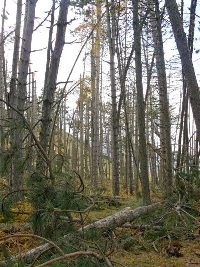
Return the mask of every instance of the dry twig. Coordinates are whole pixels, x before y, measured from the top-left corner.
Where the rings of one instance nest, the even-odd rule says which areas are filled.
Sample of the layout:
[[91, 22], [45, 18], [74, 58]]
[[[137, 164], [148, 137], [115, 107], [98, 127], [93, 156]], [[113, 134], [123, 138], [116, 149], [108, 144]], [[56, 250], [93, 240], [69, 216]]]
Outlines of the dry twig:
[[[68, 258], [75, 257], [83, 255], [89, 256], [93, 256], [100, 260], [101, 260], [105, 258], [101, 256], [97, 253], [92, 251], [77, 251], [75, 252], [69, 253], [50, 260], [42, 264], [35, 266], [38, 267], [43, 267], [48, 266], [53, 263], [58, 262], [58, 261], [63, 260]], [[113, 267], [113, 266], [109, 259], [105, 259], [105, 261], [108, 267]]]
[[13, 235], [8, 235], [1, 238], [0, 237], [0, 242], [5, 241], [12, 238], [25, 237], [27, 237], [36, 238], [46, 242], [51, 245], [63, 256], [65, 255], [62, 249], [52, 241], [40, 236], [33, 234], [11, 234]]

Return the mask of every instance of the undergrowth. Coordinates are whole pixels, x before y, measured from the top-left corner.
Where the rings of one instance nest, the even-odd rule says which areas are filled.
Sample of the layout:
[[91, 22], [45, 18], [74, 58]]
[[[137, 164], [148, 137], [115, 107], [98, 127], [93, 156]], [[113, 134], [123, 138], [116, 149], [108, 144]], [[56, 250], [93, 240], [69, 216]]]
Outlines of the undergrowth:
[[[43, 201], [43, 196], [34, 200], [40, 204], [40, 217], [32, 225], [40, 223], [40, 228], [45, 222], [45, 228], [39, 229], [46, 231], [44, 235], [56, 242], [65, 253], [70, 253], [75, 251], [90, 250], [94, 251], [100, 255], [104, 255], [110, 258], [114, 266], [119, 266], [117, 262], [124, 264], [124, 266], [139, 266], [143, 267], [147, 266], [163, 266], [164, 262], [169, 263], [165, 266], [183, 266], [183, 260], [186, 253], [184, 246], [189, 241], [194, 243], [200, 241], [198, 233], [199, 229], [198, 218], [199, 220], [199, 202], [182, 203], [176, 199], [151, 213], [140, 217], [136, 220], [127, 228], [122, 227], [101, 233], [95, 230], [91, 231], [86, 234], [82, 233], [77, 234], [77, 229], [80, 228], [82, 223], [86, 224], [114, 213], [119, 210], [119, 207], [113, 206], [107, 201], [101, 201], [99, 205], [94, 205], [91, 211], [81, 216], [68, 210], [72, 210], [76, 211], [85, 209], [89, 205], [87, 198], [78, 193], [74, 193], [74, 189], [64, 185], [55, 187], [53, 191], [49, 188], [38, 188], [38, 192], [45, 194], [49, 196], [48, 201]], [[4, 212], [0, 222], [11, 221], [30, 221], [31, 217], [29, 215], [17, 214], [17, 211], [33, 211], [34, 207], [29, 204], [30, 195], [28, 194], [23, 203], [18, 202], [15, 206], [10, 196], [6, 198], [3, 204]], [[104, 260], [100, 260], [91, 256], [80, 256], [51, 264], [54, 267], [60, 266], [79, 267], [85, 266], [90, 267], [100, 266], [101, 267], [107, 266]], [[141, 201], [133, 197], [120, 201], [120, 210], [128, 206], [135, 208], [141, 205]], [[58, 256], [53, 249], [46, 254], [40, 256], [36, 263], [40, 264]], [[82, 222], [77, 225], [69, 222], [64, 222], [58, 218], [61, 216], [66, 216], [73, 221], [73, 217], [82, 218]], [[176, 241], [180, 246], [178, 253], [181, 257], [174, 255], [170, 255], [169, 249]], [[9, 265], [13, 267], [18, 266], [24, 267], [29, 265], [20, 262]], [[10, 246], [9, 254], [16, 254], [17, 250]], [[61, 238], [66, 233], [72, 237], [67, 240]], [[160, 265], [156, 261], [156, 254], [159, 259]], [[120, 255], [125, 255], [125, 260], [121, 259]], [[145, 254], [149, 255], [149, 261], [146, 257]], [[28, 242], [25, 239], [21, 244]], [[5, 256], [5, 252], [1, 257]], [[34, 216], [38, 215], [35, 212]], [[27, 247], [27, 250], [31, 248]]]

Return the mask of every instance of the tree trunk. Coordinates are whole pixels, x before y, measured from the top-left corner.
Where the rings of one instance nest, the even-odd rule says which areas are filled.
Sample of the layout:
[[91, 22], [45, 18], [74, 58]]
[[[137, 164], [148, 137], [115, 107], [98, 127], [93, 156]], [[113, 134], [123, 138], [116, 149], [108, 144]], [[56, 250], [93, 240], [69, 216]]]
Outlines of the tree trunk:
[[98, 187], [99, 179], [99, 171], [98, 173], [99, 159], [99, 81], [97, 85], [97, 75], [99, 75], [98, 71], [97, 70], [97, 60], [99, 60], [99, 58], [97, 58], [97, 53], [99, 53], [99, 44], [97, 44], [97, 39], [92, 36], [92, 40], [91, 59], [91, 92], [92, 96], [91, 103], [91, 155], [92, 163], [91, 168], [92, 166], [91, 172], [92, 184], [93, 188]]
[[107, 30], [109, 47], [110, 61], [110, 73], [111, 87], [112, 109], [112, 117], [111, 115], [112, 125], [112, 180], [113, 182], [112, 187], [113, 191], [113, 195], [119, 195], [120, 191], [119, 176], [119, 144], [118, 146], [119, 125], [117, 111], [117, 102], [116, 91], [115, 70], [115, 60], [114, 62], [115, 54], [115, 21], [114, 0], [111, 1], [111, 4], [109, 4], [108, 0], [106, 0], [107, 25]]
[[95, 222], [85, 226], [79, 230], [80, 232], [95, 229], [102, 232], [105, 231], [111, 230], [121, 226], [125, 223], [127, 222], [131, 222], [135, 219], [139, 217], [148, 213], [149, 212], [159, 208], [160, 206], [161, 208], [161, 203], [155, 203], [155, 204], [139, 207], [135, 209], [130, 209], [132, 208], [128, 207], [112, 215], [106, 217]]
[[[45, 154], [49, 154], [51, 150], [51, 146], [52, 126], [53, 107], [55, 98], [56, 84], [60, 60], [65, 42], [65, 36], [67, 24], [67, 17], [69, 2], [68, 0], [61, 0], [60, 5], [59, 17], [57, 24], [57, 31], [56, 35], [55, 46], [51, 56], [51, 60], [48, 72], [48, 76], [46, 79], [46, 83], [43, 98], [42, 115], [41, 124], [41, 128], [39, 138], [42, 147], [43, 147]], [[44, 161], [39, 157], [38, 160], [38, 166], [40, 170], [44, 174], [46, 175], [47, 167]]]
[[138, 120], [139, 140], [139, 150], [140, 170], [142, 187], [142, 191], [143, 203], [145, 204], [149, 204], [150, 202], [150, 197], [149, 180], [148, 171], [147, 152], [145, 132], [145, 111], [143, 91], [142, 74], [141, 50], [141, 26], [139, 22], [138, 7], [138, 0], [134, 1], [133, 2], [133, 23], [134, 33], [135, 55], [135, 59], [136, 77], [137, 99], [137, 116]]
[[187, 41], [186, 35], [183, 28], [183, 23], [182, 21], [179, 13], [177, 4], [175, 0], [167, 0], [165, 1], [170, 20], [175, 38], [175, 39], [180, 56], [182, 64], [183, 73], [184, 73], [188, 89], [188, 92], [194, 118], [197, 130], [197, 138], [200, 143], [200, 115], [199, 117], [200, 111], [200, 93], [198, 84], [190, 53], [188, 46]]
[[[21, 20], [22, 12], [22, 0], [18, 0], [17, 4], [16, 21], [15, 33], [14, 46], [13, 54], [12, 69], [12, 73], [10, 83], [10, 89], [9, 102], [12, 107], [16, 108], [17, 106], [17, 92], [16, 88], [17, 80], [17, 74], [19, 57], [20, 39]], [[12, 108], [10, 111], [10, 117], [12, 120], [15, 116], [16, 115], [14, 110], [13, 112]]]
[[86, 124], [85, 131], [84, 136], [85, 134], [84, 143], [84, 153], [85, 169], [85, 177], [90, 177], [91, 170], [90, 165], [91, 167], [90, 161], [91, 163], [90, 155], [89, 150], [90, 152], [89, 138], [90, 140], [89, 127], [89, 102], [87, 98], [86, 102], [85, 115]]
[[[17, 76], [17, 72], [19, 40], [20, 36], [17, 35], [20, 34], [21, 14], [21, 1], [18, 1], [17, 13], [16, 22], [20, 24], [16, 26], [15, 35], [16, 39], [14, 49], [13, 61], [11, 83], [11, 104], [16, 107], [19, 112], [24, 115], [25, 110], [25, 106], [27, 99], [27, 80], [29, 65], [31, 49], [33, 29], [34, 29], [35, 11], [37, 0], [32, 1], [28, 0], [26, 2], [26, 12], [25, 16], [23, 33], [21, 49], [18, 72], [18, 78]], [[22, 152], [24, 133], [23, 125], [21, 117], [19, 114], [13, 116], [17, 128], [14, 130], [12, 143], [11, 144], [14, 155], [12, 173], [12, 177], [11, 186], [13, 190], [21, 190], [23, 187], [23, 181], [24, 159], [24, 153]], [[17, 87], [16, 86], [16, 77], [18, 80]], [[20, 198], [22, 194], [18, 194]]]
[[[2, 100], [6, 100], [5, 90], [6, 86], [5, 83], [6, 79], [5, 74], [5, 64], [4, 45], [4, 26], [5, 22], [6, 4], [6, 0], [4, 0], [3, 11], [1, 15], [2, 17], [1, 27], [0, 40], [0, 99]], [[4, 125], [3, 121], [5, 110], [5, 105], [1, 100], [0, 103], [0, 166], [2, 166], [3, 165], [1, 161], [2, 161], [2, 158], [4, 146]]]
[[51, 18], [49, 31], [48, 42], [47, 52], [46, 67], [45, 73], [44, 88], [44, 93], [47, 89], [47, 85], [48, 87], [47, 80], [49, 76], [50, 64], [52, 48], [52, 40], [54, 25], [55, 21], [54, 17], [55, 13], [55, 6], [56, 0], [52, 0], [52, 3]]
[[169, 108], [169, 104], [167, 90], [167, 82], [165, 64], [163, 44], [160, 15], [159, 4], [158, 0], [154, 0], [150, 5], [150, 9], [155, 11], [151, 11], [152, 18], [151, 19], [152, 31], [155, 50], [156, 66], [157, 71], [158, 87], [159, 92], [160, 122], [160, 140], [162, 159], [161, 157], [162, 165], [162, 178], [164, 191], [167, 198], [171, 196], [172, 192], [172, 159], [171, 136], [171, 126]]
[[80, 171], [80, 175], [82, 178], [83, 180], [84, 176], [84, 118], [83, 120], [84, 108], [84, 75], [82, 78], [80, 75], [80, 86], [79, 103], [79, 116], [80, 134], [80, 146], [79, 153]]

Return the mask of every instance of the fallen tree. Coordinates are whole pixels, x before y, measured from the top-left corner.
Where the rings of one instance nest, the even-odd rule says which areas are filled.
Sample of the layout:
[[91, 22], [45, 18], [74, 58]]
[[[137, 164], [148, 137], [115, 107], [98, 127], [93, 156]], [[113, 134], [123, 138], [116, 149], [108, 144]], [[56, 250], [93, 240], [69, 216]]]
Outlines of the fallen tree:
[[111, 215], [99, 220], [85, 226], [80, 229], [79, 228], [79, 232], [84, 231], [84, 232], [92, 229], [96, 229], [99, 231], [103, 232], [105, 231], [114, 229], [121, 226], [127, 222], [131, 222], [135, 219], [143, 215], [148, 213], [148, 212], [152, 211], [161, 206], [161, 203], [156, 203], [151, 205], [139, 207], [135, 209], [131, 209], [130, 207], [126, 207], [126, 208], [112, 215]]
[[[155, 210], [160, 207], [161, 207], [162, 203], [156, 203], [151, 205], [139, 207], [135, 209], [131, 209], [130, 207], [125, 208], [122, 210], [112, 215], [111, 215], [99, 220], [80, 228], [78, 231], [79, 233], [86, 232], [93, 229], [102, 232], [115, 229], [115, 228], [119, 227], [128, 222], [132, 222], [135, 219], [150, 212]], [[27, 263], [29, 263], [33, 261], [35, 257], [39, 254], [43, 254], [43, 252], [47, 251], [53, 247], [51, 243], [46, 243], [39, 246], [19, 255], [10, 257], [8, 261], [3, 261], [0, 262], [0, 267], [4, 267], [8, 266], [8, 262], [10, 263], [16, 261], [20, 259]], [[69, 237], [69, 235], [66, 235], [63, 237], [66, 241]]]

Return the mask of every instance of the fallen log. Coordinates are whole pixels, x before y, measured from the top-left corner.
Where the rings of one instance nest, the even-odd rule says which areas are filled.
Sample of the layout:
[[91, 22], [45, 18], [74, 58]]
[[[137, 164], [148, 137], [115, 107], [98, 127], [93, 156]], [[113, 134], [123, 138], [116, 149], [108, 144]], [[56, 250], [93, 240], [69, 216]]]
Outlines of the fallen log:
[[128, 207], [112, 215], [111, 215], [99, 220], [85, 226], [78, 230], [81, 232], [82, 231], [87, 231], [91, 229], [96, 229], [102, 232], [109, 230], [115, 229], [115, 228], [119, 227], [128, 222], [130, 222], [139, 217], [143, 215], [160, 207], [161, 207], [161, 203], [156, 203], [151, 205], [139, 207], [135, 209], [130, 209], [132, 208]]
[[[112, 230], [116, 228], [121, 226], [127, 222], [130, 222], [139, 217], [148, 213], [149, 212], [161, 207], [162, 203], [156, 203], [151, 205], [139, 207], [135, 209], [130, 209], [132, 208], [128, 207], [114, 214], [94, 222], [83, 227], [78, 230], [80, 233], [84, 231], [85, 232], [90, 231], [88, 230], [94, 229], [98, 230], [102, 232], [109, 230]], [[32, 249], [29, 251], [25, 253], [21, 253], [21, 255], [14, 257], [14, 256], [9, 259], [9, 263], [15, 261], [19, 259], [23, 260], [25, 263], [29, 263], [33, 261], [34, 257], [43, 252], [51, 248], [51, 244], [46, 243], [44, 244]], [[8, 266], [8, 262], [6, 261], [1, 261], [0, 263], [0, 267], [4, 267]], [[66, 235], [63, 237], [66, 241], [69, 237], [69, 235]]]
[[162, 226], [158, 225], [154, 225], [148, 224], [150, 225], [144, 224], [136, 224], [126, 223], [122, 225], [122, 228], [124, 228], [137, 229], [141, 231], [152, 229], [155, 230], [161, 230], [162, 228]]
[[10, 265], [12, 263], [17, 261], [22, 260], [27, 264], [32, 262], [34, 258], [35, 257], [40, 254], [44, 251], [45, 251], [51, 248], [51, 245], [48, 243], [44, 243], [46, 244], [41, 245], [26, 252], [19, 254], [21, 255], [13, 256], [9, 257], [9, 259], [0, 262], [0, 267], [6, 267]]

